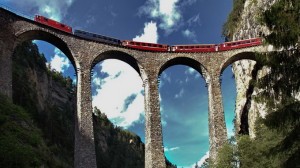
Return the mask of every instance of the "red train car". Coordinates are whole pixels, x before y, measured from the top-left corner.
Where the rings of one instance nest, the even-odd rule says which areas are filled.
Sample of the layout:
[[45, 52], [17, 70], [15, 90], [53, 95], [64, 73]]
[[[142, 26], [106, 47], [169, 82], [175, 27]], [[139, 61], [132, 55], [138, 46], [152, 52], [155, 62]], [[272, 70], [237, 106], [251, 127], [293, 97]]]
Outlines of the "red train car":
[[215, 44], [197, 44], [195, 45], [175, 45], [171, 46], [171, 51], [176, 52], [213, 52], [218, 51], [218, 46]]
[[153, 51], [164, 52], [168, 51], [169, 46], [168, 45], [160, 44], [151, 43], [139, 42], [128, 40], [123, 40], [122, 43], [122, 45], [128, 47], [142, 50]]
[[69, 33], [72, 33], [72, 29], [71, 27], [56, 21], [39, 15], [36, 15], [34, 19], [35, 21], [49, 26]]
[[219, 51], [223, 51], [235, 49], [250, 47], [260, 45], [262, 44], [262, 42], [261, 38], [253, 38], [251, 39], [244, 40], [229, 42], [223, 43], [219, 45]]

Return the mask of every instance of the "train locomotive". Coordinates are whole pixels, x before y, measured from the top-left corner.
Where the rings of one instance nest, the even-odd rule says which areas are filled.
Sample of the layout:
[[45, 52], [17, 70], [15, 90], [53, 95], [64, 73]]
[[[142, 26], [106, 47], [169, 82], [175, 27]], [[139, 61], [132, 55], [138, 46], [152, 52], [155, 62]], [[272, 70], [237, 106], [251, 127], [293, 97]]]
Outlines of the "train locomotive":
[[56, 21], [45, 17], [43, 16], [37, 15], [34, 17], [34, 21], [38, 22], [45, 25], [52, 27], [56, 29], [58, 29], [68, 33], [72, 33], [72, 29], [71, 27]]
[[[219, 44], [201, 44], [179, 45], [174, 45], [170, 46], [166, 44], [162, 44], [150, 43], [140, 42], [129, 40], [121, 40], [114, 38], [106, 36], [80, 30], [74, 30], [74, 35], [82, 38], [99, 42], [113, 45], [117, 45], [126, 47], [139, 50], [157, 52], [184, 52], [188, 53], [197, 52], [211, 52], [226, 51], [230, 50], [250, 47], [260, 45], [262, 44], [262, 38], [255, 38], [244, 40], [230, 42], [226, 42]], [[72, 27], [68, 26], [64, 24], [48, 18], [38, 15], [34, 16], [34, 21], [35, 21], [40, 23], [65, 32], [73, 34]]]

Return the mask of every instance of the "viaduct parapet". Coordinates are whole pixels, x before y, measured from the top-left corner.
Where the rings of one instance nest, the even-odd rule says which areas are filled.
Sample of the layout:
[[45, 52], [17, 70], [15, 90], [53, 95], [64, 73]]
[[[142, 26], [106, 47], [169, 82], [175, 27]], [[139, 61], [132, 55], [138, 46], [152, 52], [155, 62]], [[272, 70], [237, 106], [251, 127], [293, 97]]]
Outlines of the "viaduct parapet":
[[74, 166], [77, 168], [96, 168], [96, 160], [92, 114], [92, 98], [90, 81], [91, 79], [91, 70], [95, 64], [106, 59], [112, 58], [124, 61], [134, 68], [139, 74], [144, 83], [145, 95], [145, 119], [146, 123], [145, 136], [145, 168], [166, 168], [162, 139], [162, 129], [158, 85], [158, 78], [161, 72], [171, 66], [180, 64], [189, 66], [200, 72], [207, 83], [209, 103], [209, 128], [210, 158], [214, 161], [217, 157], [217, 151], [227, 139], [227, 134], [224, 115], [220, 82], [220, 76], [225, 68], [235, 61], [243, 59], [250, 59], [255, 60], [255, 52], [267, 52], [267, 47], [259, 46], [222, 52], [202, 53], [182, 53], [160, 52], [149, 52], [130, 49], [119, 46], [115, 46], [83, 39], [74, 35], [63, 32], [19, 16], [0, 7], [0, 92], [12, 98], [12, 55], [15, 47], [19, 44], [25, 41], [32, 40], [43, 40], [52, 44], [61, 50], [69, 59], [77, 71], [77, 108], [75, 130], [75, 147]]

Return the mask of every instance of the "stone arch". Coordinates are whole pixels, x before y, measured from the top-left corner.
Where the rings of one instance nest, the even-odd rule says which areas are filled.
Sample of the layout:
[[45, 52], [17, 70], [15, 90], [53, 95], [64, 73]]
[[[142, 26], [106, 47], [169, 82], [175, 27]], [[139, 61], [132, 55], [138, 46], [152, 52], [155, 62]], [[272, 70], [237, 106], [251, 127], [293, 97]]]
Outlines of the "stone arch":
[[[176, 65], [185, 65], [190, 67], [194, 69], [202, 75], [203, 75], [204, 72], [202, 71], [205, 70], [206, 72], [206, 68], [198, 61], [194, 59], [187, 57], [175, 57], [177, 58], [172, 58], [174, 59], [169, 60], [162, 65], [159, 69], [158, 77], [164, 70], [165, 70], [170, 67]], [[202, 69], [203, 68], [205, 69]]]
[[[161, 119], [163, 122], [164, 115], [167, 115], [171, 122], [177, 118], [174, 116], [180, 116], [181, 121], [185, 119], [181, 118], [186, 115], [186, 112], [190, 112], [188, 118], [192, 121], [200, 121], [196, 123], [201, 123], [207, 126], [210, 124], [208, 123], [209, 117], [209, 112], [199, 110], [199, 107], [204, 107], [208, 110], [207, 108], [209, 104], [207, 92], [202, 92], [202, 90], [207, 90], [207, 87], [205, 87], [205, 80], [201, 79], [197, 81], [193, 81], [183, 85], [174, 82], [170, 85], [179, 85], [175, 87], [186, 89], [192, 85], [202, 89], [196, 90], [198, 91], [193, 90], [193, 98], [194, 101], [189, 101], [192, 99], [187, 99], [185, 98], [181, 99], [177, 99], [178, 102], [184, 102], [181, 104], [185, 104], [186, 108], [183, 110], [181, 105], [177, 106], [175, 104], [180, 104], [182, 103], [176, 103], [171, 106], [176, 110], [170, 110], [172, 109], [166, 106], [168, 105], [163, 103], [165, 97], [165, 101], [175, 101], [169, 96], [164, 96], [163, 90], [169, 92], [170, 90], [169, 88], [165, 88], [159, 87], [160, 96], [159, 101], [162, 106], [161, 107], [165, 106], [164, 111], [160, 110]], [[159, 71], [158, 76], [162, 75], [162, 73], [167, 71], [172, 68], [176, 65], [183, 65], [193, 69], [203, 76], [203, 78], [208, 77], [207, 71], [203, 64], [199, 61], [195, 59], [190, 57], [186, 57], [181, 55], [181, 56], [170, 59], [165, 62], [159, 67]], [[173, 140], [170, 139], [170, 131], [173, 137], [179, 138], [181, 136], [192, 135], [192, 130], [201, 124], [184, 124], [176, 121], [176, 125], [180, 127], [185, 128], [186, 132], [182, 133], [172, 133], [175, 131], [170, 127], [174, 127], [173, 125], [168, 128], [168, 126], [162, 127], [163, 132], [162, 136], [164, 147], [169, 147]], [[197, 146], [195, 146], [195, 150], [200, 150], [201, 148], [200, 146], [209, 142], [209, 131], [209, 127], [204, 127], [202, 131], [208, 134], [208, 135], [205, 139], [205, 142], [201, 141], [203, 140], [200, 134], [194, 135], [199, 142]], [[191, 104], [197, 104], [195, 109], [189, 108]], [[185, 143], [188, 141], [182, 140], [180, 141], [175, 141], [179, 144]], [[181, 161], [179, 159], [172, 164], [177, 164]], [[182, 146], [182, 150], [186, 150], [188, 147]], [[198, 153], [196, 157], [201, 157], [201, 152]], [[202, 100], [202, 96], [206, 99], [204, 103]], [[168, 150], [163, 152], [168, 156]], [[200, 119], [206, 120], [205, 122], [198, 120]], [[172, 81], [176, 81], [175, 80], [171, 77]], [[169, 122], [166, 117], [166, 122]], [[178, 152], [177, 157], [179, 153], [182, 155], [182, 153]], [[169, 156], [166, 159], [171, 159]], [[188, 92], [189, 96], [192, 94]], [[196, 160], [197, 161], [194, 157], [190, 157]], [[184, 75], [189, 75], [187, 74], [181, 74]], [[190, 102], [194, 102], [190, 104]]]
[[74, 57], [73, 56], [72, 52], [69, 48], [67, 42], [64, 41], [64, 40], [53, 33], [40, 29], [36, 29], [32, 30], [25, 30], [18, 32], [15, 34], [17, 38], [14, 48], [18, 45], [25, 41], [32, 40], [42, 40], [47, 42], [53, 45], [58, 48], [65, 54], [72, 64], [75, 69], [78, 68]]
[[245, 59], [256, 61], [257, 61], [255, 52], [243, 52], [236, 54], [232, 56], [227, 59], [225, 59], [225, 60], [221, 65], [220, 70], [221, 68], [220, 74], [222, 74], [222, 73], [228, 66], [237, 61]]
[[[243, 96], [244, 95], [245, 102], [241, 103], [243, 104], [240, 109], [236, 107], [235, 107], [238, 112], [235, 112], [235, 126], [236, 133], [249, 134], [249, 127], [250, 127], [248, 119], [249, 111], [251, 107], [251, 98], [250, 98], [254, 90], [254, 86], [250, 84], [249, 84], [244, 92], [239, 91], [239, 93], [238, 94], [238, 86], [236, 86], [237, 94], [237, 98], [238, 96], [241, 92]], [[220, 74], [222, 74], [225, 69], [230, 65], [237, 61], [245, 60], [249, 60], [257, 62], [256, 63], [252, 71], [248, 74], [253, 78], [251, 79], [256, 79], [258, 70], [261, 68], [261, 64], [257, 61], [259, 61], [256, 56], [256, 52], [252, 51], [248, 51], [246, 52], [241, 52], [234, 55], [225, 60], [224, 61], [221, 65], [221, 69]], [[245, 82], [243, 85], [246, 86]]]
[[92, 64], [91, 69], [98, 63], [105, 60], [110, 59], [116, 59], [124, 62], [130, 65], [139, 75], [142, 79], [143, 81], [146, 77], [143, 66], [141, 65], [135, 57], [125, 52], [116, 50], [110, 50], [101, 53], [93, 60]]

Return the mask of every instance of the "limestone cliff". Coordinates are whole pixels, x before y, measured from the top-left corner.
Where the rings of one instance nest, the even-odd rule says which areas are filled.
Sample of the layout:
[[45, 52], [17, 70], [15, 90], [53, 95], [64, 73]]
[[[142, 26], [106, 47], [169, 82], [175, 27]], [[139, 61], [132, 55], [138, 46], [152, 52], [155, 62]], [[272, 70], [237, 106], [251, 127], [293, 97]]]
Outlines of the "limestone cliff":
[[[237, 92], [236, 105], [235, 109], [236, 119], [236, 133], [243, 133], [248, 134], [252, 137], [255, 137], [254, 123], [255, 123], [257, 116], [265, 116], [265, 110], [263, 105], [256, 102], [251, 98], [257, 93], [257, 89], [250, 85], [249, 86], [250, 79], [255, 79], [262, 75], [266, 72], [266, 69], [258, 70], [260, 68], [255, 61], [247, 60], [241, 60], [233, 63], [232, 69], [235, 77]], [[253, 38], [263, 35], [269, 34], [269, 30], [265, 26], [260, 24], [259, 19], [261, 13], [270, 7], [276, 0], [246, 0], [243, 7], [240, 21], [238, 23], [232, 38], [234, 40], [239, 40]]]

